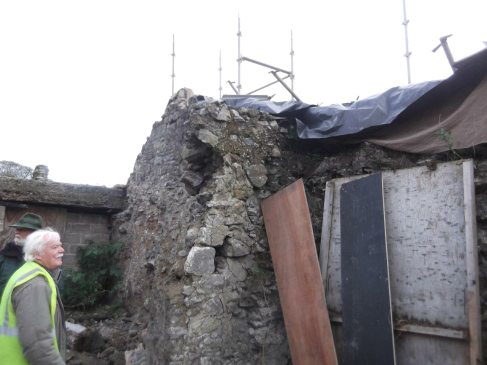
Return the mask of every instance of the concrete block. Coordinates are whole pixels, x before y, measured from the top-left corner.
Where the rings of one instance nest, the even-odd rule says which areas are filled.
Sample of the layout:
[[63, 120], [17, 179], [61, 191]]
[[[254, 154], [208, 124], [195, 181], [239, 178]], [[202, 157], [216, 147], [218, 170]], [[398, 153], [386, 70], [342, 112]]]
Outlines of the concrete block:
[[[70, 254], [72, 254], [76, 255], [78, 251], [79, 248], [84, 247], [87, 245], [79, 244], [71, 244], [64, 247], [66, 251]], [[67, 246], [67, 251], [66, 249]]]
[[67, 213], [67, 218], [66, 222], [67, 224], [72, 223], [78, 223], [80, 222], [81, 214], [79, 213]]
[[80, 244], [81, 242], [81, 236], [79, 233], [75, 233], [69, 232], [70, 233], [65, 233], [64, 236], [63, 242], [65, 245], [68, 244]]
[[100, 215], [94, 214], [88, 214], [84, 213], [86, 214], [81, 214], [80, 221], [80, 223], [93, 224], [99, 224], [101, 220], [100, 219]]
[[92, 224], [91, 227], [91, 233], [96, 234], [108, 234], [109, 232], [108, 226], [105, 224]]
[[77, 223], [75, 224], [69, 224], [66, 231], [70, 233], [90, 233], [91, 231], [91, 226], [90, 224], [82, 223]]
[[76, 266], [76, 255], [74, 254], [67, 254], [65, 253], [63, 257], [63, 264], [62, 268], [64, 269], [69, 268], [73, 268], [73, 270]]

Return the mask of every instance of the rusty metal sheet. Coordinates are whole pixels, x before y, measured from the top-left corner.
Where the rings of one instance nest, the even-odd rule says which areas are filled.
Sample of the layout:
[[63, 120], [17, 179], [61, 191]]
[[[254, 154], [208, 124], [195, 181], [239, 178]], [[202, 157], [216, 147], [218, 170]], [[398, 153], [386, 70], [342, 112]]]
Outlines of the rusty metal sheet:
[[263, 215], [278, 287], [292, 359], [294, 365], [324, 365], [338, 364], [327, 309], [308, 207], [302, 180], [299, 180], [277, 193], [262, 202]]

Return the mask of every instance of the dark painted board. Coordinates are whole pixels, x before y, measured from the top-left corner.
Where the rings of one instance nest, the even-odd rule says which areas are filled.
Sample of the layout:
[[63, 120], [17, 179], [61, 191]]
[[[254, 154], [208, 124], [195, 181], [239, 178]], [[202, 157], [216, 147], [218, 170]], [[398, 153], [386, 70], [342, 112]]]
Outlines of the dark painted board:
[[337, 361], [320, 272], [309, 212], [302, 180], [299, 180], [262, 202], [262, 209], [274, 268], [278, 286], [279, 293], [292, 359], [294, 365], [336, 365]]
[[27, 208], [6, 208], [5, 217], [5, 229], [0, 232], [0, 248], [14, 238], [15, 234], [15, 229], [7, 226], [13, 224], [15, 224], [25, 213], [35, 213], [43, 218], [44, 227], [50, 227], [58, 232], [63, 240], [67, 215], [67, 210], [64, 208], [28, 205], [30, 206]]
[[343, 315], [343, 365], [388, 365], [395, 364], [394, 342], [391, 315], [391, 305], [385, 227], [382, 175], [377, 174], [347, 183], [342, 185], [340, 195], [341, 212], [340, 216], [341, 230], [341, 255]]

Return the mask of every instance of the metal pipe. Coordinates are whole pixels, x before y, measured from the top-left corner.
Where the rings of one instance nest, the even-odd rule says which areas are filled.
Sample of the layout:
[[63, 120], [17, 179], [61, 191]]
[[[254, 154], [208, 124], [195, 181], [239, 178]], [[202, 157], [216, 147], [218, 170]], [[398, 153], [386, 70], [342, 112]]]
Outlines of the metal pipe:
[[440, 44], [433, 49], [432, 52], [436, 52], [441, 46], [443, 48], [446, 56], [451, 67], [454, 73], [456, 70], [453, 63], [455, 63], [451, 52], [449, 47], [447, 39], [453, 35], [451, 34], [440, 38]]
[[412, 53], [409, 51], [408, 38], [408, 26], [409, 20], [407, 19], [406, 12], [406, 0], [403, 0], [403, 2], [404, 20], [402, 24], [404, 25], [405, 31], [406, 52], [404, 56], [406, 57], [407, 61], [408, 85], [409, 84], [411, 84], [410, 63], [410, 57]]
[[242, 35], [241, 33], [240, 26], [240, 17], [238, 14], [238, 34], [237, 32], [238, 40], [238, 60], [237, 58], [238, 64], [238, 75], [237, 94], [240, 94], [241, 88], [241, 64], [242, 60], [241, 56], [240, 39]]
[[221, 62], [221, 51], [220, 49], [219, 62], [219, 70], [218, 68], [219, 72], [219, 98], [221, 99], [222, 88], [221, 81], [221, 75], [222, 71]]
[[270, 73], [274, 75], [274, 76], [284, 87], [296, 100], [302, 102], [302, 100], [287, 86], [275, 71], [271, 71]]
[[[280, 81], [275, 81], [271, 83], [270, 83], [255, 90], [249, 93], [246, 94], [249, 95], [250, 95], [267, 87], [275, 84], [279, 82]], [[290, 75], [288, 75], [284, 77], [283, 76], [282, 80], [289, 78], [290, 78]]]
[[172, 75], [171, 73], [172, 81], [172, 95], [174, 95], [174, 83], [175, 75], [174, 71], [175, 57], [175, 46], [174, 33], [173, 36], [173, 51], [171, 55], [172, 57]]
[[293, 32], [291, 29], [291, 53], [290, 51], [291, 59], [291, 72], [290, 76], [291, 80], [291, 88], [294, 92], [294, 80], [293, 63], [294, 52], [293, 47]]
[[272, 69], [276, 71], [282, 72], [290, 75], [292, 73], [289, 71], [287, 71], [270, 65], [254, 60], [247, 57], [242, 57], [241, 59], [244, 61], [248, 61], [262, 66], [265, 67]]
[[239, 95], [238, 91], [233, 85], [234, 82], [228, 81], [227, 81], [236, 94]]

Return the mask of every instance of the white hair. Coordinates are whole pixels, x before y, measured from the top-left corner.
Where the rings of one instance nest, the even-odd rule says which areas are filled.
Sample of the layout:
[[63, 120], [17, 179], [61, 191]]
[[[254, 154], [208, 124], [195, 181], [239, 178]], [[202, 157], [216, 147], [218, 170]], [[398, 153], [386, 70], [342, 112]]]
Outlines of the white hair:
[[34, 257], [35, 253], [41, 254], [43, 250], [45, 245], [52, 240], [60, 241], [60, 237], [59, 233], [48, 227], [44, 229], [35, 231], [28, 236], [25, 243], [23, 248], [25, 256], [25, 261], [34, 261], [35, 259]]

